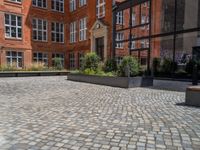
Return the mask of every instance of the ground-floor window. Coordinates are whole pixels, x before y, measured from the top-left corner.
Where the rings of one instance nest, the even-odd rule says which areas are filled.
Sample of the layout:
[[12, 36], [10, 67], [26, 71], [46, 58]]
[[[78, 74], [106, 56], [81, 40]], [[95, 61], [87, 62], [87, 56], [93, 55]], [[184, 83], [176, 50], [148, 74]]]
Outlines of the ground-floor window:
[[21, 52], [11, 51], [7, 51], [6, 53], [7, 65], [19, 68], [22, 68], [23, 66], [23, 53]]
[[70, 69], [74, 69], [75, 67], [75, 54], [74, 53], [70, 53], [69, 55], [69, 59], [70, 63], [69, 65]]
[[84, 53], [83, 52], [79, 52], [78, 56], [79, 68], [82, 68], [83, 67], [83, 63]]
[[48, 66], [48, 53], [36, 52], [34, 53], [33, 54], [33, 62], [38, 63], [44, 63], [45, 66]]
[[55, 53], [53, 54], [52, 55], [52, 66], [55, 66], [55, 58], [59, 58], [60, 60], [60, 64], [61, 62], [62, 67], [64, 67], [64, 54], [60, 53]]
[[118, 56], [117, 58], [116, 56], [116, 61], [117, 65], [120, 65], [122, 61], [123, 57]]
[[140, 62], [142, 66], [146, 66], [147, 64], [147, 58], [146, 57], [142, 57], [140, 60]]

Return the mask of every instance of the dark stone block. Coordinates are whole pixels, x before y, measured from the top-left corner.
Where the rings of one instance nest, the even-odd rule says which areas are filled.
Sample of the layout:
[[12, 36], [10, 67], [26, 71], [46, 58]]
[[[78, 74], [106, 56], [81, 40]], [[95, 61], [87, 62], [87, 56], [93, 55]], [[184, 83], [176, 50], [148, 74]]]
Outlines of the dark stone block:
[[151, 77], [129, 77], [131, 78], [125, 77], [114, 77], [100, 76], [92, 75], [74, 74], [68, 74], [68, 80], [80, 82], [92, 83], [94, 84], [105, 85], [115, 87], [126, 88], [143, 87], [153, 86], [153, 78]]

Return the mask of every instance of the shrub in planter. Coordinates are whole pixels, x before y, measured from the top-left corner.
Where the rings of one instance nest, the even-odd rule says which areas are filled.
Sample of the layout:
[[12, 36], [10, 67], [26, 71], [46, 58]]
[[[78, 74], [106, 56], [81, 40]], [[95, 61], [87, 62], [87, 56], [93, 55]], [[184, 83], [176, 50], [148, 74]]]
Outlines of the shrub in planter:
[[154, 58], [153, 61], [153, 69], [154, 75], [158, 75], [160, 70], [161, 63], [161, 59], [159, 58]]
[[99, 66], [100, 60], [99, 56], [96, 55], [96, 53], [89, 53], [85, 55], [83, 59], [83, 68], [82, 69], [84, 70], [89, 69], [95, 71], [97, 70]]
[[62, 70], [64, 68], [62, 64], [62, 59], [58, 57], [55, 57], [53, 60], [55, 69], [58, 70]]
[[125, 56], [122, 60], [121, 65], [119, 67], [119, 72], [118, 70], [119, 76], [126, 76], [126, 71], [128, 67], [130, 71], [130, 76], [135, 76], [139, 74], [140, 68], [138, 61], [135, 57], [129, 56]]
[[177, 70], [177, 63], [172, 61], [172, 60], [168, 58], [164, 58], [161, 68], [161, 72], [165, 74], [166, 75], [168, 75], [172, 73], [173, 71], [174, 69], [174, 71]]
[[118, 67], [117, 69], [117, 63], [115, 59], [108, 59], [105, 63], [104, 67], [103, 68], [105, 72], [113, 72], [117, 71]]

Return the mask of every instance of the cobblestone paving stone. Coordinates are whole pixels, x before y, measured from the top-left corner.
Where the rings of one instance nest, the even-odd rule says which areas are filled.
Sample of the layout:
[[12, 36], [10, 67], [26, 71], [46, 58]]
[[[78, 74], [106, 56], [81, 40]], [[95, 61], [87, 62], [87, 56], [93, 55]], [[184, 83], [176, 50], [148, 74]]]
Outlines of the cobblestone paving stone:
[[33, 77], [28, 78], [0, 78], [0, 150], [64, 150], [68, 149], [77, 150], [95, 150], [100, 149], [104, 150], [108, 149], [115, 150], [135, 149], [142, 150], [146, 149], [151, 150], [157, 149], [158, 150], [166, 149], [173, 150], [177, 149], [196, 150], [200, 150], [200, 109], [196, 108], [177, 105], [175, 104], [184, 102], [185, 96], [183, 92], [177, 92], [139, 88], [133, 89], [124, 89], [74, 82], [67, 81], [65, 77]]

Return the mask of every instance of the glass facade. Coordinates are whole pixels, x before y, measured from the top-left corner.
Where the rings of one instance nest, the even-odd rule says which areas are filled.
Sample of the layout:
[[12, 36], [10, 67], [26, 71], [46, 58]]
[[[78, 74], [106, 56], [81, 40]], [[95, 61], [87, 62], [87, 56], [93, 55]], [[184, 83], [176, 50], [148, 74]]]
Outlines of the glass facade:
[[[200, 0], [145, 0], [147, 1], [135, 0], [134, 2], [130, 0], [117, 5], [113, 12], [114, 16], [119, 11], [123, 11], [128, 18], [126, 24], [128, 24], [120, 28], [116, 25], [114, 28], [113, 37], [115, 37], [117, 32], [121, 31], [125, 34], [127, 38], [122, 41], [115, 41], [115, 45], [120, 42], [129, 43], [127, 48], [124, 48], [124, 51], [128, 51], [130, 55], [131, 54], [139, 58], [144, 66], [145, 63], [150, 70], [150, 68], [154, 58], [160, 58], [161, 60], [168, 59], [172, 61], [177, 63], [178, 67], [186, 65], [188, 61], [192, 58], [193, 47], [200, 46]], [[118, 49], [114, 48], [113, 53], [114, 57], [118, 57]], [[150, 58], [149, 61], [146, 61], [147, 58]], [[112, 20], [116, 20], [115, 18]]]

